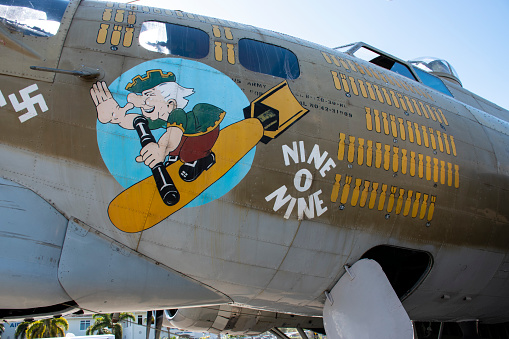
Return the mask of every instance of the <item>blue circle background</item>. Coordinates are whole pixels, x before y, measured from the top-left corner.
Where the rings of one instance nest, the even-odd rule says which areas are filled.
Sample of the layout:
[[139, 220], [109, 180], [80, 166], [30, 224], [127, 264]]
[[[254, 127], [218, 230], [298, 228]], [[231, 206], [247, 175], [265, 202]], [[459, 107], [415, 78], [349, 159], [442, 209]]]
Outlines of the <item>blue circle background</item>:
[[[190, 111], [197, 103], [206, 103], [214, 105], [224, 110], [226, 114], [220, 125], [220, 129], [244, 119], [243, 108], [249, 105], [249, 101], [243, 92], [228, 76], [209, 66], [199, 62], [177, 58], [165, 58], [145, 62], [132, 68], [113, 81], [109, 86], [111, 93], [120, 106], [126, 106], [128, 91], [124, 88], [137, 75], [144, 76], [148, 70], [158, 69], [175, 74], [177, 83], [186, 88], [193, 88], [195, 93], [186, 97], [190, 101], [183, 110]], [[110, 172], [122, 187], [127, 188], [152, 175], [150, 168], [142, 163], [138, 163], [134, 160], [139, 154], [141, 147], [139, 139], [135, 130], [127, 130], [116, 124], [103, 124], [97, 120], [97, 138], [100, 151], [103, 159]], [[222, 177], [186, 206], [190, 207], [202, 205], [218, 198], [227, 193], [241, 181], [251, 168], [256, 148], [255, 146], [233, 167]], [[152, 130], [157, 141], [165, 131], [164, 129]], [[127, 112], [141, 114], [141, 110], [137, 107]]]

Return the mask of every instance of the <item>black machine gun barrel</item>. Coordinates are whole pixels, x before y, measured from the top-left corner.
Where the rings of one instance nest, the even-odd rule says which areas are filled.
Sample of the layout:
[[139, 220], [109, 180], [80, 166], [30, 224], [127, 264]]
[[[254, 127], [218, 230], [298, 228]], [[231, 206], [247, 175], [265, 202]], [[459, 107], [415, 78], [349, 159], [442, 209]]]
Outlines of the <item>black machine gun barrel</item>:
[[[160, 195], [165, 204], [169, 206], [175, 205], [180, 199], [180, 195], [170, 176], [167, 171], [163, 162], [159, 162], [151, 168], [153, 176], [157, 186]], [[148, 121], [145, 117], [140, 115], [133, 120], [133, 126], [139, 136], [142, 148], [151, 143], [157, 143], [149, 128]]]

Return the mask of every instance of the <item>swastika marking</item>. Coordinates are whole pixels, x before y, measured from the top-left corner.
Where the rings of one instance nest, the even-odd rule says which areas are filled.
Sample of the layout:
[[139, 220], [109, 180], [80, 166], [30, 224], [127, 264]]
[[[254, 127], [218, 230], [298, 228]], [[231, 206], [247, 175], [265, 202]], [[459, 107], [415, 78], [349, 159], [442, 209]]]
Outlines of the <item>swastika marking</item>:
[[30, 94], [38, 90], [37, 84], [33, 84], [19, 91], [22, 100], [23, 101], [19, 102], [15, 94], [11, 94], [8, 96], [11, 102], [14, 109], [18, 112], [27, 108], [27, 112], [18, 117], [22, 123], [33, 117], [37, 116], [37, 112], [35, 104], [38, 104], [42, 112], [47, 112], [48, 108], [42, 94], [39, 94], [33, 97], [30, 97]]

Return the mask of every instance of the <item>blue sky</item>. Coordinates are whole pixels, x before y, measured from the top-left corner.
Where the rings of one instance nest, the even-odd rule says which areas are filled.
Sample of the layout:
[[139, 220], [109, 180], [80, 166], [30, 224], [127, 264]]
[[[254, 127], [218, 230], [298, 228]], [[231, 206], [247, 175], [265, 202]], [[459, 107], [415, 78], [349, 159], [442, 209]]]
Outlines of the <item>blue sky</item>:
[[504, 108], [509, 109], [509, 87], [505, 84], [509, 77], [509, 67], [506, 66], [505, 57], [509, 55], [509, 0], [486, 0], [482, 1], [464, 0], [333, 0], [292, 1], [260, 0], [256, 1], [230, 0], [213, 1], [207, 0], [140, 0], [133, 3], [180, 10], [238, 22], [276, 31], [321, 44], [328, 47], [335, 47], [357, 41], [363, 41], [402, 59], [407, 60], [423, 56], [432, 56], [445, 59], [451, 63], [458, 73], [465, 88]]

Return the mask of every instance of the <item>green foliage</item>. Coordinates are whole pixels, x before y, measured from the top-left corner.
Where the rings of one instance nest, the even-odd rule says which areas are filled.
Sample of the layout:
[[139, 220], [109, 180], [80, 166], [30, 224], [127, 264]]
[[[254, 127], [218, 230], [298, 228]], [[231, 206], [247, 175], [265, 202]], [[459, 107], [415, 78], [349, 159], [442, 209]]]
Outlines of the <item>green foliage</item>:
[[26, 337], [26, 331], [28, 327], [32, 322], [33, 324], [33, 320], [28, 320], [30, 321], [24, 321], [19, 324], [16, 329], [14, 335], [15, 339], [25, 339]]
[[[58, 318], [54, 318], [44, 319], [32, 322], [28, 324], [25, 331], [25, 335], [27, 339], [41, 338], [60, 337], [64, 337], [66, 332], [70, 326], [65, 318], [60, 317]], [[20, 324], [18, 328], [22, 325]]]
[[100, 334], [114, 334], [116, 339], [122, 339], [123, 333], [123, 329], [120, 323], [122, 321], [130, 320], [134, 322], [136, 317], [131, 313], [120, 313], [118, 322], [114, 323], [113, 320], [113, 313], [106, 314], [97, 314], [93, 315], [94, 324], [89, 327], [86, 331], [86, 335], [90, 335], [95, 333]]

